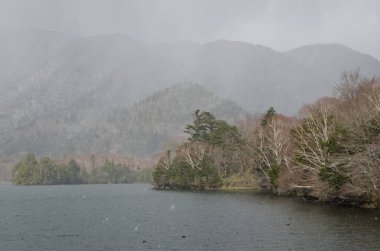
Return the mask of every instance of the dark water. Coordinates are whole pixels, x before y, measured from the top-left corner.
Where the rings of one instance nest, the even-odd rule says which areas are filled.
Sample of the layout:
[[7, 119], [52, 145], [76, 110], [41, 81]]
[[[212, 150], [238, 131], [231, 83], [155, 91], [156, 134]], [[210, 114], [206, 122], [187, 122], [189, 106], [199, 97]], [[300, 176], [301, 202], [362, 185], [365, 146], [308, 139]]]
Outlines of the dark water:
[[160, 191], [151, 190], [149, 185], [139, 184], [130, 185], [89, 185], [67, 186], [41, 186], [27, 187], [7, 185], [0, 185], [0, 250], [118, 250], [135, 249], [146, 250], [150, 249], [173, 250], [341, 250], [380, 250], [380, 211], [361, 210], [314, 204], [293, 199], [277, 197], [246, 192], [234, 193], [212, 192], [207, 193]]

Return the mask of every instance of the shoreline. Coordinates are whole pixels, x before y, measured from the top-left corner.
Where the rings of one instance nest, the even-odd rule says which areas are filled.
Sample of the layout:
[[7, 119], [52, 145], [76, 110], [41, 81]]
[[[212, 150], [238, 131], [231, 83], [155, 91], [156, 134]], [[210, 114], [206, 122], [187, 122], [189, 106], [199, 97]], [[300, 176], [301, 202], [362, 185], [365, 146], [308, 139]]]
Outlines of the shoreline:
[[220, 192], [256, 192], [270, 195], [276, 197], [286, 197], [289, 199], [294, 199], [305, 202], [313, 204], [321, 204], [319, 205], [328, 204], [336, 207], [355, 208], [360, 209], [375, 210], [379, 210], [380, 208], [379, 206], [376, 206], [374, 202], [364, 203], [361, 204], [348, 201], [338, 200], [334, 200], [326, 201], [317, 199], [312, 197], [302, 196], [298, 196], [290, 194], [278, 194], [263, 190], [259, 188], [251, 187], [226, 187], [216, 188], [194, 189], [176, 189], [165, 187], [167, 188], [158, 188], [152, 185], [151, 189], [161, 191], [179, 191], [208, 192], [213, 192], [211, 191]]
[[207, 191], [214, 191], [212, 190], [219, 191], [252, 191], [261, 192], [263, 191], [258, 188], [254, 187], [223, 187], [219, 188], [208, 188], [204, 190]]

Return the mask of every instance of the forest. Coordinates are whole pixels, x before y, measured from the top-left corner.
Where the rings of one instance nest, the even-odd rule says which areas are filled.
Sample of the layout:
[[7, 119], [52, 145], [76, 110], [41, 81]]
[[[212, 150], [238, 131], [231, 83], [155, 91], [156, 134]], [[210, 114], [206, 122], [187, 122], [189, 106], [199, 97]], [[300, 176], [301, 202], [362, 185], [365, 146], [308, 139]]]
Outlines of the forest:
[[197, 110], [193, 113], [193, 123], [186, 126], [185, 131], [189, 136], [189, 140], [174, 150], [168, 150], [162, 155], [153, 172], [153, 184], [156, 189], [204, 189], [230, 187], [257, 187], [261, 190], [281, 195], [293, 195], [315, 200], [366, 207], [380, 207], [380, 83], [379, 79], [362, 77], [359, 71], [342, 73], [340, 82], [336, 86], [335, 96], [321, 98], [311, 104], [305, 105], [297, 117], [289, 117], [278, 113], [272, 107], [260, 116], [248, 116], [235, 126], [217, 118], [209, 112]]
[[33, 153], [29, 153], [18, 163], [14, 166], [12, 175], [14, 184], [21, 185], [49, 185], [72, 184], [108, 184], [106, 183], [118, 184], [138, 182], [151, 182], [151, 170], [147, 169], [135, 170], [125, 165], [116, 164], [112, 161], [106, 160], [103, 164], [88, 171], [84, 168], [80, 167], [75, 160], [71, 160], [66, 164], [59, 164], [47, 157], [42, 157], [39, 161]]

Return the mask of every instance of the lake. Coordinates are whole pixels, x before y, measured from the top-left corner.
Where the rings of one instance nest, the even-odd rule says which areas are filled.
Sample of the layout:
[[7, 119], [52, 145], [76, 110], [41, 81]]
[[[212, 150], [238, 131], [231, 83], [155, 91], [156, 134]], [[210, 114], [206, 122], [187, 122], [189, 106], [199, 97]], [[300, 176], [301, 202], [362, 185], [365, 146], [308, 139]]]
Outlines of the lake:
[[312, 203], [286, 197], [279, 197], [252, 192], [195, 192], [161, 191], [152, 190], [150, 184], [129, 184], [125, 185], [78, 185], [56, 186], [24, 186], [0, 185], [0, 250], [147, 250], [151, 249], [172, 250], [331, 250], [335, 249], [358, 250], [380, 249], [380, 211], [348, 208]]

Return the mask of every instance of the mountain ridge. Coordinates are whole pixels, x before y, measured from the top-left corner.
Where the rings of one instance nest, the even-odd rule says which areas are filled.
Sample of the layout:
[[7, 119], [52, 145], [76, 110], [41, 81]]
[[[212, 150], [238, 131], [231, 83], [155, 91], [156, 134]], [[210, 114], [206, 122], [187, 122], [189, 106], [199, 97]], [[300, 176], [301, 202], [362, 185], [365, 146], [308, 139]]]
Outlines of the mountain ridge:
[[325, 80], [331, 84], [332, 81], [335, 77], [335, 82], [339, 80], [339, 76], [343, 69], [346, 71], [353, 71], [359, 69], [362, 74], [368, 77], [376, 76], [380, 77], [380, 61], [371, 55], [362, 53], [352, 49], [344, 45], [334, 43], [336, 44], [318, 44], [308, 45], [296, 48], [285, 53], [295, 59], [306, 68], [311, 69], [317, 74], [325, 76]]
[[[96, 115], [83, 111], [82, 104], [73, 107], [68, 111], [62, 111], [58, 113], [34, 114], [18, 118], [8, 118], [0, 117], [0, 123], [4, 125], [9, 124], [8, 128], [2, 128], [0, 135], [0, 155], [24, 154], [32, 151], [38, 155], [51, 155], [59, 157], [77, 154], [83, 155], [108, 153], [126, 156], [136, 156], [140, 158], [148, 158], [156, 154], [172, 137], [182, 141], [186, 138], [182, 131], [185, 125], [191, 122], [191, 113], [197, 109], [206, 109], [229, 121], [236, 121], [245, 116], [246, 112], [231, 101], [220, 99], [199, 85], [190, 83], [184, 83], [157, 92], [127, 108], [118, 107], [111, 109], [105, 114]], [[80, 111], [75, 114], [75, 110]], [[14, 124], [10, 124], [13, 120]]]
[[[310, 65], [301, 60], [301, 56], [310, 61], [314, 46], [282, 53], [265, 46], [236, 41], [220, 40], [202, 44], [190, 42], [158, 43], [145, 42], [123, 34], [91, 36], [83, 37], [66, 35], [58, 32], [30, 31], [20, 33], [16, 31], [0, 33], [0, 135], [1, 153], [6, 148], [5, 152], [20, 151], [22, 145], [30, 145], [29, 149], [33, 150], [32, 145], [46, 143], [42, 148], [57, 152], [61, 149], [70, 152], [76, 149], [75, 145], [65, 149], [70, 142], [78, 144], [79, 149], [97, 152], [101, 150], [108, 151], [116, 138], [110, 134], [107, 140], [101, 135], [102, 128], [107, 123], [107, 132], [116, 126], [104, 121], [121, 111], [137, 108], [136, 104], [145, 105], [142, 101], [159, 92], [167, 91], [180, 83], [198, 83], [204, 93], [210, 92], [216, 96], [234, 103], [225, 106], [240, 107], [251, 113], [262, 113], [272, 105], [278, 112], [293, 115], [304, 105], [319, 97], [331, 94], [340, 73], [344, 70], [354, 70], [363, 64], [362, 71], [375, 71], [378, 76], [380, 72], [379, 62], [371, 60], [359, 53], [345, 47], [340, 54], [326, 53], [333, 58], [326, 57], [325, 46], [317, 56], [322, 60]], [[66, 146], [62, 145], [62, 134], [55, 135], [56, 129], [82, 133], [67, 133]], [[76, 136], [84, 142], [92, 136], [100, 140], [87, 145], [72, 141]], [[140, 143], [147, 148], [141, 147], [140, 153], [152, 153], [157, 151], [145, 143]], [[159, 132], [162, 138], [152, 145], [159, 146], [167, 137]], [[18, 135], [22, 135], [23, 141], [17, 142]], [[192, 111], [188, 109], [186, 116], [190, 117]], [[335, 62], [336, 67], [331, 67], [331, 62]], [[120, 149], [120, 145], [109, 151]], [[168, 122], [167, 127], [175, 130]], [[203, 109], [210, 108], [206, 107], [192, 107]], [[346, 60], [347, 56], [353, 60]], [[139, 151], [128, 152], [134, 154]]]

